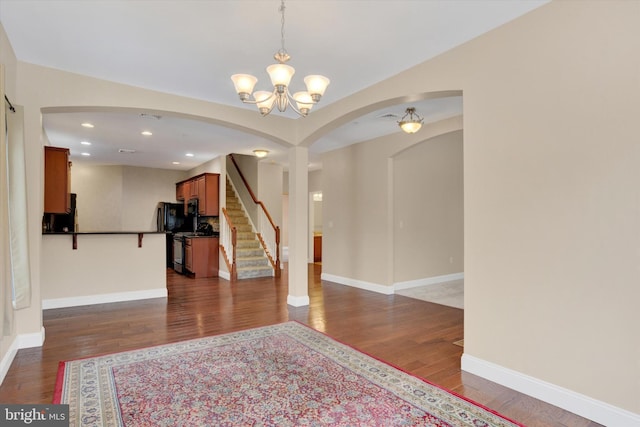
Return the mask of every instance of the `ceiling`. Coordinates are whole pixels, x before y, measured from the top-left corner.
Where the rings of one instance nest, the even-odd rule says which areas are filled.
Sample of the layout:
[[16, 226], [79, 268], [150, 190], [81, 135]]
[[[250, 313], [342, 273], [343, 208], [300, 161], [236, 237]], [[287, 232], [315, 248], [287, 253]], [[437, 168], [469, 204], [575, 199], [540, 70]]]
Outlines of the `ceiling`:
[[[264, 67], [274, 62], [272, 56], [280, 47], [280, 1], [274, 0], [0, 0], [0, 18], [17, 57], [21, 61], [159, 91], [242, 108], [256, 108], [240, 103], [229, 76], [236, 73], [255, 74], [259, 79], [255, 90], [268, 89], [270, 83]], [[507, 22], [547, 2], [543, 0], [290, 0], [285, 3], [285, 46], [292, 58], [289, 63], [297, 70], [291, 84], [292, 92], [303, 89], [302, 76], [322, 73], [332, 81], [322, 100], [311, 112], [401, 72]], [[52, 145], [70, 147], [73, 161], [188, 170], [210, 159], [230, 152], [249, 154], [257, 147], [270, 150], [269, 159], [287, 165], [286, 149], [269, 140], [218, 125], [170, 116], [155, 117], [156, 112], [86, 112], [44, 113], [43, 124]], [[404, 104], [369, 113], [323, 136], [310, 147], [310, 169], [318, 168], [320, 153], [399, 131], [396, 124], [407, 106], [414, 106], [428, 123], [463, 113], [460, 96]], [[96, 124], [94, 129], [81, 128], [79, 124], [86, 121]], [[150, 129], [154, 135], [145, 137], [139, 133]], [[80, 145], [81, 140], [92, 142], [90, 146]], [[295, 118], [291, 111], [284, 116]]]

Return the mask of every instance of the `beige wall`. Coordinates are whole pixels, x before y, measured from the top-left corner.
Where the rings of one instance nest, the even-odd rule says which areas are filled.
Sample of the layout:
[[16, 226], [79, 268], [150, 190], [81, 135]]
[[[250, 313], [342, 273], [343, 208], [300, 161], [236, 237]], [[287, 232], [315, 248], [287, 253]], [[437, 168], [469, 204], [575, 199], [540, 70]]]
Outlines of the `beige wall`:
[[184, 172], [164, 169], [132, 167], [123, 167], [123, 205], [122, 230], [136, 231], [141, 230], [157, 230], [156, 215], [157, 202], [176, 202], [176, 183], [184, 179]]
[[[279, 227], [282, 234], [283, 215], [282, 208], [283, 167], [278, 164], [272, 163], [268, 161], [260, 161], [258, 164], [258, 173], [257, 182], [258, 180], [257, 195], [258, 199], [264, 203], [275, 224]], [[275, 243], [275, 234], [269, 228], [263, 231], [264, 236], [274, 236], [272, 237], [266, 237], [272, 239]], [[282, 236], [281, 234], [280, 251], [280, 258], [282, 258]]]
[[309, 172], [308, 176], [308, 180], [309, 192], [315, 192], [322, 191], [322, 180], [323, 170], [315, 170]]
[[[455, 117], [437, 123], [426, 125], [418, 134], [407, 135], [400, 132], [326, 153], [322, 156], [323, 164], [323, 214], [323, 276], [330, 280], [338, 280], [342, 283], [354, 283], [368, 289], [391, 293], [394, 282], [428, 278], [434, 276], [419, 276], [414, 272], [409, 280], [406, 273], [398, 272], [399, 280], [394, 277], [394, 259], [407, 256], [404, 248], [394, 245], [394, 230], [399, 227], [394, 221], [394, 169], [395, 155], [404, 160], [403, 151], [423, 141], [427, 144], [431, 138], [461, 130], [462, 117]], [[409, 206], [403, 206], [398, 214], [406, 216], [414, 204], [424, 207], [427, 201], [419, 200], [417, 193], [423, 186], [409, 184], [409, 179], [399, 176], [410, 187], [405, 190], [410, 193], [401, 200]], [[419, 258], [423, 252], [414, 253], [416, 245], [412, 244], [408, 249], [412, 271], [419, 270], [418, 263], [425, 263]], [[453, 256], [462, 259], [462, 245], [460, 241], [456, 246]], [[451, 169], [458, 168], [458, 180], [461, 176], [461, 157]], [[425, 223], [432, 229], [442, 225], [425, 219]], [[439, 257], [447, 259], [453, 254], [447, 251]], [[422, 174], [428, 172], [411, 169], [408, 173]], [[461, 267], [456, 273], [462, 272]]]
[[480, 38], [447, 56], [445, 63], [474, 65], [464, 80], [465, 142], [465, 353], [610, 403], [640, 414], [640, 335], [636, 332], [640, 319], [637, 303], [640, 299], [639, 241], [640, 227], [637, 183], [640, 179], [640, 147], [634, 123], [640, 115], [640, 2], [554, 2], [515, 22]]
[[[322, 176], [323, 170], [315, 170], [313, 171], [309, 171], [308, 176], [308, 182], [309, 192], [313, 192], [322, 191]], [[288, 171], [285, 171], [283, 178], [283, 194], [289, 194], [289, 185], [288, 180], [289, 176]]]
[[[640, 297], [638, 259], [640, 227], [636, 182], [640, 181], [640, 153], [634, 123], [640, 115], [640, 26], [640, 3], [623, 1], [553, 2], [462, 46], [349, 98], [325, 113], [326, 117], [336, 117], [367, 103], [405, 94], [462, 89], [464, 94], [464, 191], [465, 356], [640, 414], [640, 337], [637, 333], [640, 315], [636, 307]], [[324, 156], [325, 241], [329, 246], [322, 268], [334, 267], [337, 274], [378, 283], [386, 277], [379, 255], [360, 248], [372, 242], [358, 221], [375, 205], [363, 183], [370, 181], [371, 172], [360, 164], [367, 157], [353, 148]], [[377, 245], [386, 244], [384, 233], [376, 238]], [[376, 213], [368, 225], [385, 217]], [[331, 194], [340, 185], [347, 187]], [[333, 230], [325, 224], [334, 221]]]
[[219, 156], [192, 169], [185, 174], [185, 179], [204, 173], [217, 173], [224, 177], [225, 171], [224, 167], [226, 156]]
[[71, 172], [71, 191], [77, 194], [76, 204], [78, 216], [78, 231], [122, 231], [123, 166], [95, 166], [83, 165], [77, 162], [72, 165]]
[[175, 183], [185, 179], [185, 173], [181, 171], [123, 166], [99, 166], [77, 163], [72, 166], [71, 178], [72, 192], [77, 194], [78, 223], [79, 231], [143, 231], [156, 230], [156, 208], [159, 201], [175, 202]]
[[322, 158], [323, 166], [323, 275], [333, 275], [381, 285], [391, 285], [388, 269], [386, 249], [391, 242], [385, 228], [389, 219], [387, 208], [387, 163], [388, 153], [382, 147], [383, 143], [360, 143], [344, 149], [325, 153]]
[[425, 141], [411, 147], [395, 155], [392, 164], [393, 181], [391, 210], [393, 217], [393, 279], [394, 283], [430, 278], [463, 272], [463, 155], [462, 130]]
[[41, 293], [45, 308], [53, 308], [124, 300], [166, 296], [166, 281], [165, 234], [143, 234], [142, 247], [138, 247], [138, 234], [106, 235], [78, 235], [77, 240], [77, 249], [73, 251], [71, 235], [50, 235], [42, 237], [42, 266], [43, 280]]
[[[226, 163], [228, 175], [233, 183], [239, 199], [243, 205], [248, 216], [253, 224], [257, 224], [258, 218], [258, 209], [251, 196], [248, 190], [244, 184], [237, 169], [229, 158]], [[242, 174], [256, 197], [256, 193], [258, 188], [258, 157], [239, 154], [234, 154], [234, 158], [238, 166], [239, 170]]]

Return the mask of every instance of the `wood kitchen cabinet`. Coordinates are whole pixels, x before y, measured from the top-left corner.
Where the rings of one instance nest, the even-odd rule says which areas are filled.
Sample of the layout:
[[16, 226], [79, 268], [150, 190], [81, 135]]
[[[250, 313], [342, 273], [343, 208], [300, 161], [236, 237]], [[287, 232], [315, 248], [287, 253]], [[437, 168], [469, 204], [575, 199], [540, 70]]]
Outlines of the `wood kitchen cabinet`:
[[200, 183], [200, 179], [204, 181], [204, 177], [199, 177], [201, 178], [196, 178], [189, 181], [190, 199], [199, 199], [200, 195], [199, 187]]
[[184, 265], [187, 273], [197, 278], [206, 277], [218, 277], [218, 272], [219, 238], [215, 237], [187, 237], [185, 240], [185, 256]]
[[71, 208], [71, 185], [70, 173], [71, 163], [69, 160], [70, 150], [65, 148], [45, 146], [44, 159], [44, 212], [64, 214], [70, 212]]
[[185, 238], [184, 243], [184, 258], [183, 262], [184, 264], [184, 269], [189, 272], [193, 272], [193, 247], [192, 243], [193, 239], [191, 238]]
[[197, 178], [198, 195], [199, 203], [198, 207], [199, 209], [199, 214], [205, 216], [219, 216], [219, 174], [205, 174], [205, 175]]
[[176, 200], [179, 201], [185, 201], [185, 182], [180, 182], [176, 184]]
[[[202, 216], [219, 216], [219, 174], [205, 173], [183, 181], [176, 183], [176, 198], [177, 200], [186, 202], [191, 199], [198, 199], [198, 213]], [[187, 208], [185, 202], [185, 214]]]

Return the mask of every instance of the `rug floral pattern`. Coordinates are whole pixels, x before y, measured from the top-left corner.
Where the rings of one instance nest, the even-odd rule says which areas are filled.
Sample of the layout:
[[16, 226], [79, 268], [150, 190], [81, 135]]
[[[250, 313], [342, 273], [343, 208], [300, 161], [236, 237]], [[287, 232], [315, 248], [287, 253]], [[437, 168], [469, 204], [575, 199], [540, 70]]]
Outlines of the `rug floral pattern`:
[[65, 363], [60, 402], [70, 404], [71, 425], [94, 426], [354, 426], [515, 426], [511, 422], [482, 408], [364, 354], [308, 327], [294, 321], [282, 324], [200, 339]]

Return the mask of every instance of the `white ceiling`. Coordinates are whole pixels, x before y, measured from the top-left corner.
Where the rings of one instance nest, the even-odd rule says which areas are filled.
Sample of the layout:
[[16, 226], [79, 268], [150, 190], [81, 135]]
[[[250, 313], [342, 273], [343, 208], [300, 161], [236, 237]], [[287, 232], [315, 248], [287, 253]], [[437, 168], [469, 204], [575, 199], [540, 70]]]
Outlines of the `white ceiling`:
[[[239, 102], [229, 76], [236, 73], [255, 74], [259, 80], [255, 90], [267, 89], [270, 83], [264, 67], [274, 62], [272, 56], [280, 47], [280, 1], [274, 0], [0, 0], [0, 19], [19, 60], [117, 82], [238, 107], [256, 108]], [[285, 41], [296, 74], [292, 82], [292, 92], [303, 89], [302, 77], [309, 74], [324, 74], [332, 81], [317, 109], [401, 72], [507, 22], [547, 2], [542, 0], [290, 0], [286, 2]], [[286, 165], [286, 152], [282, 147], [262, 138], [212, 124], [166, 116], [159, 119], [141, 117], [139, 113], [76, 112], [45, 114], [44, 125], [52, 145], [70, 147], [74, 161], [180, 169], [189, 169], [218, 155], [232, 152], [250, 154], [256, 147], [271, 150], [269, 158]], [[324, 136], [310, 147], [310, 159], [316, 163], [319, 153], [398, 131], [395, 122], [409, 104], [403, 104], [368, 114]], [[412, 103], [428, 122], [462, 113], [462, 100], [457, 97]], [[78, 126], [81, 121], [91, 121], [97, 126], [89, 132]], [[153, 130], [153, 137], [141, 137], [142, 128]], [[118, 148], [135, 149], [133, 154], [118, 153]], [[79, 141], [90, 139], [91, 147], [82, 147]], [[79, 157], [82, 151], [90, 152], [91, 158]], [[187, 152], [195, 153], [193, 158], [184, 157]]]

